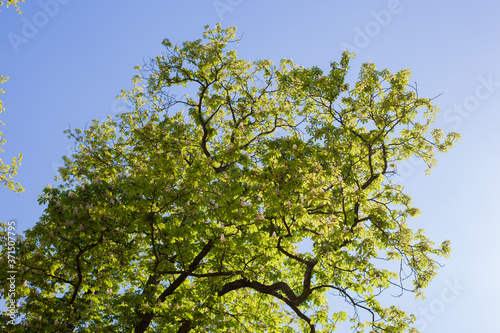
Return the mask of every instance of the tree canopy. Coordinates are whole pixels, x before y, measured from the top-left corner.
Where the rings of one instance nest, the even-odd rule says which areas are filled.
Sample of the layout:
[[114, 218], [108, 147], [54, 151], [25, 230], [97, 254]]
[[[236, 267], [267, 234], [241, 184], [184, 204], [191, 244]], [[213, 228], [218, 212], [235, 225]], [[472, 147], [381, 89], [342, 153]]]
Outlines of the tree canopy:
[[[248, 61], [239, 59], [231, 46], [238, 42], [234, 29], [217, 26], [204, 32], [203, 39], [174, 44], [164, 39], [165, 52], [137, 70], [132, 89], [121, 94], [130, 109], [104, 122], [93, 121], [89, 128], [66, 131], [75, 144], [74, 154], [65, 158], [57, 183], [44, 189], [38, 201], [47, 208], [35, 226], [18, 237], [15, 245], [19, 272], [16, 293], [20, 324], [10, 328], [16, 332], [331, 332], [343, 321], [351, 320], [354, 331], [399, 332], [410, 331], [415, 318], [396, 306], [380, 301], [380, 293], [397, 288], [419, 296], [437, 272], [439, 257], [447, 257], [450, 250], [448, 240], [437, 246], [420, 230], [413, 230], [406, 221], [419, 214], [401, 185], [391, 181], [399, 163], [416, 154], [431, 168], [436, 163], [435, 152], [446, 152], [460, 135], [431, 128], [437, 112], [430, 99], [420, 98], [408, 84], [410, 70], [403, 70], [393, 74], [370, 63], [362, 65], [357, 83], [351, 88], [346, 81], [351, 54], [347, 52], [325, 72], [318, 67], [306, 68], [285, 59], [278, 66], [268, 60]], [[0, 267], [0, 287], [7, 290], [6, 265]], [[349, 305], [350, 311], [340, 311], [334, 304], [336, 299]], [[5, 253], [6, 231], [0, 243]], [[3, 315], [4, 326], [11, 319]]]

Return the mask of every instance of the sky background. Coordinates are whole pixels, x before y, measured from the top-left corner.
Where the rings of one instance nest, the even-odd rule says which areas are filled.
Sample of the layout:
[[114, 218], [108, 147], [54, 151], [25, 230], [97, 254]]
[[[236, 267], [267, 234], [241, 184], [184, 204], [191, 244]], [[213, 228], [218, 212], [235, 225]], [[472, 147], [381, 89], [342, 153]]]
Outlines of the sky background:
[[7, 141], [1, 158], [6, 162], [19, 153], [24, 155], [17, 179], [26, 190], [18, 195], [0, 187], [0, 221], [17, 220], [18, 233], [33, 226], [43, 211], [36, 199], [46, 185], [52, 183], [58, 168], [72, 143], [62, 132], [68, 127], [83, 128], [94, 119], [101, 119], [125, 110], [125, 106], [114, 98], [121, 90], [130, 88], [135, 65], [141, 65], [150, 58], [162, 53], [161, 40], [168, 38], [175, 43], [200, 38], [205, 26], [221, 22], [224, 27], [236, 25], [242, 40], [237, 50], [239, 57], [249, 60], [290, 58], [301, 65], [327, 69], [331, 61], [339, 61], [343, 49], [354, 51], [357, 55], [351, 64], [350, 82], [355, 83], [361, 63], [372, 61], [379, 69], [388, 68], [392, 72], [411, 67], [420, 97], [439, 97], [433, 102], [442, 109], [435, 125], [447, 131], [459, 131], [463, 138], [449, 153], [438, 155], [438, 164], [429, 176], [424, 175], [425, 166], [412, 159], [400, 167], [398, 180], [423, 214], [411, 223], [414, 228], [424, 228], [429, 238], [439, 244], [446, 239], [451, 240], [452, 254], [426, 291], [426, 301], [416, 300], [410, 294], [392, 301], [420, 318], [417, 327], [424, 332], [484, 332], [499, 329], [495, 321], [500, 310], [500, 240], [499, 215], [492, 210], [500, 204], [500, 137], [498, 129], [500, 122], [500, 1], [417, 1], [413, 0], [303, 1], [226, 0], [190, 1], [149, 0], [140, 2], [127, 0], [85, 1], [56, 0], [26, 1], [21, 16], [11, 7], [0, 12], [0, 74], [11, 78], [2, 87], [6, 93], [2, 97], [6, 110], [0, 117], [6, 125], [1, 128]]

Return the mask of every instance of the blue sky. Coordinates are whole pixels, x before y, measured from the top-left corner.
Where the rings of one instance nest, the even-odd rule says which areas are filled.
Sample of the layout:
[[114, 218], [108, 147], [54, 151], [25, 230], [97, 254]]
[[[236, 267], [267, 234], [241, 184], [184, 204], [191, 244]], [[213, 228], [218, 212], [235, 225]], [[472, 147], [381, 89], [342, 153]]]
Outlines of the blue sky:
[[494, 319], [499, 311], [500, 251], [498, 214], [492, 209], [500, 203], [500, 177], [498, 165], [500, 161], [500, 136], [497, 129], [500, 122], [500, 22], [498, 18], [500, 3], [493, 1], [417, 1], [405, 0], [313, 1], [214, 0], [204, 1], [176, 1], [154, 0], [145, 1], [111, 0], [97, 2], [62, 0], [25, 1], [22, 16], [10, 8], [0, 12], [0, 74], [11, 77], [2, 87], [7, 93], [2, 96], [6, 109], [0, 118], [7, 125], [2, 127], [7, 144], [1, 157], [5, 162], [21, 151], [25, 155], [17, 178], [27, 191], [18, 195], [0, 188], [0, 222], [16, 219], [19, 232], [33, 226], [44, 209], [37, 204], [37, 196], [45, 185], [52, 183], [62, 157], [72, 144], [62, 132], [69, 126], [76, 128], [124, 110], [124, 105], [114, 99], [120, 90], [129, 88], [135, 66], [162, 52], [161, 40], [167, 37], [174, 42], [200, 38], [204, 26], [221, 22], [223, 26], [237, 26], [242, 40], [236, 51], [240, 57], [253, 60], [291, 58], [300, 65], [326, 68], [331, 61], [339, 61], [343, 47], [355, 51], [356, 57], [351, 65], [350, 82], [354, 83], [361, 63], [368, 61], [393, 71], [411, 67], [421, 97], [434, 97], [444, 93], [434, 101], [442, 110], [435, 124], [447, 131], [459, 131], [463, 138], [450, 153], [438, 156], [439, 161], [429, 177], [424, 175], [424, 166], [412, 160], [401, 167], [399, 180], [423, 213], [413, 224], [414, 228], [425, 228], [429, 238], [437, 243], [450, 238], [452, 245], [452, 256], [426, 291], [427, 301], [416, 301], [411, 296], [393, 299], [396, 304], [420, 316], [419, 327], [424, 332], [479, 332], [495, 330]]

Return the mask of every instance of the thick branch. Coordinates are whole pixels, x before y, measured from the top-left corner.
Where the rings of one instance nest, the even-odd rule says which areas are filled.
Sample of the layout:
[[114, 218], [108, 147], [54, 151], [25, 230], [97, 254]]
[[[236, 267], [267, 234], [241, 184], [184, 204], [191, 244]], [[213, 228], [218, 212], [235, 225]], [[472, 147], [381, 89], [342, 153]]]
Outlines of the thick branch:
[[[200, 253], [196, 256], [190, 265], [187, 271], [179, 275], [162, 293], [157, 299], [157, 303], [162, 303], [165, 301], [166, 297], [174, 293], [177, 288], [186, 280], [189, 275], [189, 273], [194, 271], [199, 265], [202, 260], [208, 253], [212, 249], [214, 244], [213, 240], [209, 240], [207, 244], [203, 248]], [[151, 311], [145, 313], [139, 314], [140, 322], [134, 327], [134, 333], [142, 333], [146, 331], [150, 324], [154, 316], [153, 312]], [[185, 332], [180, 330], [179, 332]]]
[[[305, 293], [305, 287], [302, 294], [297, 297], [285, 282], [278, 282], [269, 286], [256, 281], [250, 281], [245, 278], [227, 283], [218, 293], [219, 297], [234, 290], [245, 288], [251, 288], [259, 292], [273, 296], [285, 302], [298, 316], [309, 324], [311, 328], [311, 332], [315, 332], [315, 328], [311, 321], [298, 307], [310, 294], [310, 287], [307, 288], [307, 293]], [[282, 291], [287, 297], [282, 296], [278, 291]], [[310, 276], [308, 282], [310, 285]], [[308, 274], [306, 269], [306, 275]]]

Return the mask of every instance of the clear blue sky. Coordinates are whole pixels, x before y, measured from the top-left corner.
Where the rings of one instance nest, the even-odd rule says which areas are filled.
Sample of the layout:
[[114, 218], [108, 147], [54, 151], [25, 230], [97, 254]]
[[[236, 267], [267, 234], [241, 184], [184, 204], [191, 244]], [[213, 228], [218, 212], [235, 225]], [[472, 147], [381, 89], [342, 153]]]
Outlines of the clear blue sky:
[[258, 0], [174, 1], [156, 0], [142, 1], [116, 0], [96, 1], [46, 0], [36, 1], [26, 0], [21, 16], [10, 7], [0, 12], [0, 74], [11, 77], [2, 87], [7, 93], [1, 97], [7, 110], [0, 117], [7, 124], [1, 128], [7, 141], [2, 159], [6, 161], [21, 151], [25, 156], [17, 178], [27, 190], [18, 195], [0, 188], [0, 221], [18, 220], [18, 232], [33, 226], [44, 209], [37, 204], [37, 196], [45, 185], [52, 183], [62, 156], [67, 153], [71, 143], [62, 132], [67, 127], [83, 127], [93, 119], [101, 119], [124, 108], [113, 98], [123, 89], [129, 88], [134, 66], [162, 52], [161, 40], [167, 37], [176, 42], [200, 37], [204, 26], [221, 22], [223, 26], [236, 25], [243, 38], [237, 50], [240, 57], [248, 59], [268, 58], [277, 61], [289, 57], [301, 65], [327, 68], [330, 61], [338, 61], [343, 47], [355, 51], [357, 55], [351, 66], [351, 83], [355, 80], [361, 62], [372, 61], [380, 68], [398, 69], [411, 68], [421, 97], [433, 97], [443, 93], [435, 102], [442, 110], [436, 124], [442, 129], [459, 131], [464, 137], [449, 154], [439, 156], [439, 164], [428, 177], [423, 174], [424, 167], [412, 161], [400, 169], [400, 180], [423, 213], [413, 224], [414, 228], [425, 228], [429, 238], [439, 243], [445, 239], [451, 239], [452, 255], [426, 292], [427, 301], [416, 301], [410, 295], [393, 301], [421, 317], [419, 327], [425, 332], [482, 332], [499, 330], [495, 320], [500, 310], [500, 240], [499, 215], [492, 210], [500, 203], [500, 136], [498, 132], [500, 104], [500, 1], [397, 1], [270, 1]]

